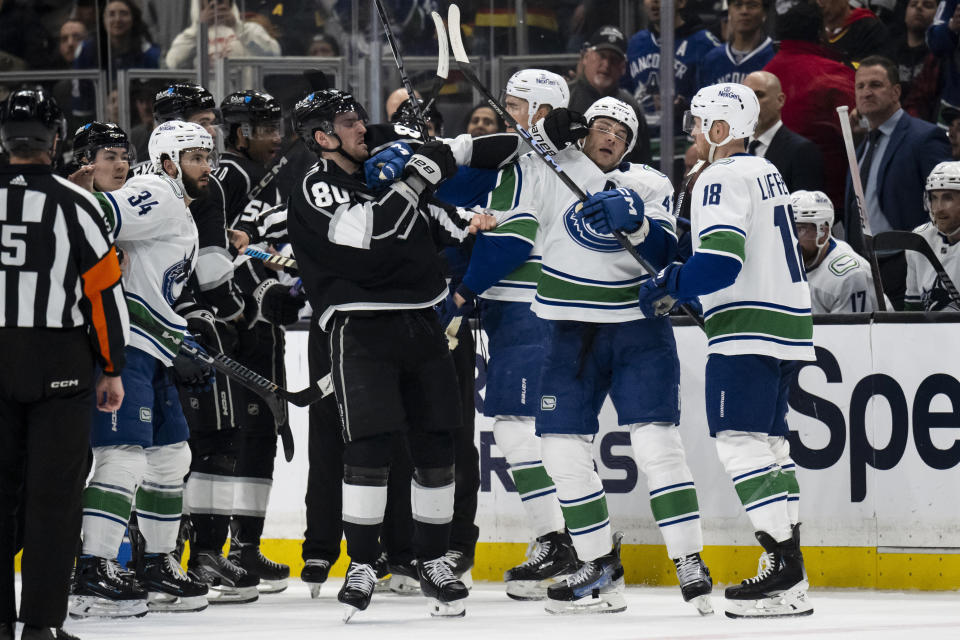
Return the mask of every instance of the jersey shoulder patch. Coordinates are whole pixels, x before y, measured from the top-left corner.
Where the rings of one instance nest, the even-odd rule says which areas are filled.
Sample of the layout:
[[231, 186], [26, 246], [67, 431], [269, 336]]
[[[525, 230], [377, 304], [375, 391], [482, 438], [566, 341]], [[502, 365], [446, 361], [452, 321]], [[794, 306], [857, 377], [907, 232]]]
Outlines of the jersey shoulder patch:
[[853, 270], [857, 269], [860, 263], [857, 258], [847, 253], [844, 253], [832, 259], [828, 265], [828, 270], [835, 276], [840, 277]]

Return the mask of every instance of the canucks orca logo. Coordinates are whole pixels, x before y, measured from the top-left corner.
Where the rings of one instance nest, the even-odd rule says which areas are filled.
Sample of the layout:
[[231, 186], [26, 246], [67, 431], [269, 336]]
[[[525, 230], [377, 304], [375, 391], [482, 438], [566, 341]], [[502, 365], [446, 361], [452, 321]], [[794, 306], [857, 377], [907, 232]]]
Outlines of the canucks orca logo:
[[179, 295], [182, 286], [190, 276], [195, 249], [195, 247], [190, 255], [170, 266], [163, 274], [162, 294], [167, 303], [172, 306]]
[[615, 252], [624, 250], [612, 235], [599, 233], [595, 230], [580, 217], [578, 208], [581, 203], [577, 202], [570, 206], [563, 215], [563, 224], [568, 234], [575, 243], [589, 250], [601, 252]]

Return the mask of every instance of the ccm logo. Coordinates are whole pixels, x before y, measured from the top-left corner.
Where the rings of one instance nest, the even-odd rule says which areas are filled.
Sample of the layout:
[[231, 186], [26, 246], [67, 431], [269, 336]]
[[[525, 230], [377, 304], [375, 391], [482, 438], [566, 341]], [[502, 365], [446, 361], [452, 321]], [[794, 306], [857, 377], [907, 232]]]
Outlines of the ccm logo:
[[51, 382], [50, 387], [53, 389], [60, 389], [74, 387], [78, 387], [79, 383], [78, 379], [73, 379], [71, 380], [67, 380], [55, 381]]

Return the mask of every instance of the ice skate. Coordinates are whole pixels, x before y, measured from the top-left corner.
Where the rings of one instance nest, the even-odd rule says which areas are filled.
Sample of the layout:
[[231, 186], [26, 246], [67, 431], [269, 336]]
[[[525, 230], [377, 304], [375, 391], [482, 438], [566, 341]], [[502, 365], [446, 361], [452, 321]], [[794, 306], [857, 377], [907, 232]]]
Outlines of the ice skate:
[[[20, 640], [80, 640], [80, 638], [69, 633], [60, 628], [37, 627], [25, 625]], [[6, 640], [1, 634], [0, 640]], [[12, 640], [12, 634], [9, 639]]]
[[623, 567], [620, 560], [621, 532], [613, 535], [613, 547], [611, 552], [594, 560], [584, 562], [576, 573], [548, 587], [546, 611], [555, 614], [614, 613], [623, 611], [627, 608], [623, 593], [625, 588]]
[[377, 580], [374, 590], [375, 593], [385, 593], [389, 592], [390, 571], [388, 565], [388, 558], [387, 553], [383, 551], [373, 565]]
[[681, 558], [674, 559], [679, 583], [684, 601], [693, 603], [701, 615], [712, 615], [714, 611], [710, 597], [713, 585], [709, 570], [703, 562], [698, 552]]
[[457, 578], [454, 572], [449, 552], [445, 555], [431, 560], [419, 561], [417, 566], [420, 586], [423, 595], [428, 598], [430, 614], [435, 617], [461, 617], [465, 615], [464, 599], [468, 596], [469, 590], [462, 581]]
[[464, 584], [468, 590], [472, 588], [472, 569], [474, 562], [474, 557], [465, 555], [462, 551], [456, 550], [448, 550], [444, 556], [445, 560], [450, 567], [455, 577], [459, 579]]
[[265, 557], [260, 550], [259, 545], [243, 544], [233, 539], [228, 557], [231, 562], [247, 571], [248, 573], [260, 577], [258, 589], [261, 594], [269, 594], [282, 592], [287, 588], [290, 574], [290, 569], [288, 565], [276, 562]]
[[528, 551], [528, 559], [521, 564], [508, 570], [504, 575], [506, 586], [506, 594], [511, 598], [517, 600], [544, 600], [547, 596], [547, 588], [552, 584], [576, 572], [578, 568], [577, 557], [568, 533], [564, 532], [552, 532], [536, 539]]
[[115, 618], [142, 617], [148, 612], [146, 591], [136, 580], [133, 573], [122, 568], [117, 561], [95, 556], [80, 556], [77, 563], [73, 593], [70, 597], [68, 611], [72, 618], [102, 617]]
[[799, 543], [799, 531], [795, 528], [791, 539], [778, 543], [766, 532], [760, 530], [755, 534], [766, 553], [770, 555], [770, 562], [753, 578], [745, 580], [739, 585], [728, 587], [725, 592], [727, 603], [726, 615], [732, 618], [755, 617], [782, 617], [811, 615], [813, 608], [807, 597], [808, 584]]
[[137, 577], [148, 594], [147, 605], [150, 611], [177, 612], [188, 612], [201, 611], [208, 606], [207, 596], [208, 590], [207, 584], [192, 580], [176, 560], [172, 553], [144, 554], [142, 568]]
[[363, 611], [369, 606], [377, 580], [376, 570], [369, 564], [351, 562], [348, 568], [343, 585], [338, 594], [337, 599], [344, 605], [343, 622], [348, 623], [358, 611]]
[[380, 593], [391, 593], [404, 596], [419, 595], [421, 591], [419, 581], [419, 577], [415, 560], [396, 562], [388, 562], [386, 566], [387, 575], [379, 580], [375, 592]]
[[312, 599], [318, 598], [321, 590], [322, 584], [327, 580], [331, 566], [329, 561], [321, 559], [307, 559], [300, 577], [302, 582], [307, 585]]
[[259, 596], [258, 585], [260, 581], [259, 577], [232, 563], [229, 559], [214, 551], [192, 551], [188, 567], [188, 575], [192, 580], [207, 584], [209, 589], [207, 596], [208, 604], [242, 604], [256, 601]]

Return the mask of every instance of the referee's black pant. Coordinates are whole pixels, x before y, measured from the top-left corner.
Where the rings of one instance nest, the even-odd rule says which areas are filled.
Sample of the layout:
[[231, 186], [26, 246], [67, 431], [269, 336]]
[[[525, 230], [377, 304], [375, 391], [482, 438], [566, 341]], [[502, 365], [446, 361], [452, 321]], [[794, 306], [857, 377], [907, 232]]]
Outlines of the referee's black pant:
[[[21, 539], [23, 548], [20, 620], [26, 624], [42, 627], [61, 627], [66, 616], [70, 575], [79, 540], [81, 520], [81, 495], [87, 473], [93, 401], [94, 363], [90, 344], [84, 330], [0, 329], [0, 351], [5, 361], [0, 370], [0, 567], [0, 623], [16, 621], [14, 559]], [[18, 518], [24, 530], [18, 532]]]

